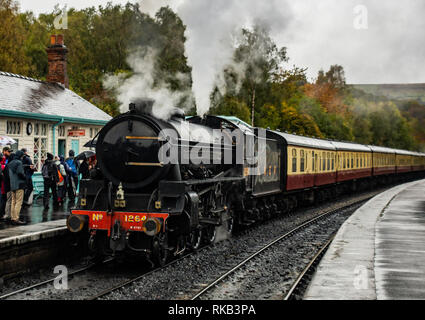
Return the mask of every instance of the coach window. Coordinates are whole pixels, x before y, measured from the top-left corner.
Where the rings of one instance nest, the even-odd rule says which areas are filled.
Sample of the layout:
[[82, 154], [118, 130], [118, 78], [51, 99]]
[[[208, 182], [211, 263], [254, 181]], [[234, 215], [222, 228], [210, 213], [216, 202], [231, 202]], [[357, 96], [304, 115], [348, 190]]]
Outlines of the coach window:
[[305, 152], [306, 151], [302, 150], [300, 152], [300, 171], [303, 172], [305, 171]]
[[322, 152], [322, 171], [325, 172], [326, 170], [326, 153], [324, 152]]
[[351, 168], [354, 168], [354, 154], [351, 154]]
[[346, 169], [346, 160], [345, 162], [346, 158], [345, 160], [345, 154], [342, 154], [343, 162], [343, 169]]
[[305, 170], [307, 173], [308, 169], [308, 156], [309, 152], [307, 151], [305, 151], [304, 161], [305, 165]]
[[315, 172], [315, 153], [313, 150], [312, 155], [312, 171]]
[[315, 153], [314, 161], [315, 165], [315, 172], [318, 171], [318, 155], [319, 154]]
[[330, 162], [331, 161], [330, 157], [330, 153], [328, 151], [327, 156], [327, 171], [330, 171], [331, 168], [329, 167], [331, 167]]
[[356, 168], [359, 168], [359, 156], [360, 155], [356, 154]]
[[293, 149], [292, 154], [292, 171], [293, 173], [297, 172], [297, 150], [295, 149]]
[[332, 171], [336, 170], [335, 169], [335, 155], [333, 152], [332, 157]]

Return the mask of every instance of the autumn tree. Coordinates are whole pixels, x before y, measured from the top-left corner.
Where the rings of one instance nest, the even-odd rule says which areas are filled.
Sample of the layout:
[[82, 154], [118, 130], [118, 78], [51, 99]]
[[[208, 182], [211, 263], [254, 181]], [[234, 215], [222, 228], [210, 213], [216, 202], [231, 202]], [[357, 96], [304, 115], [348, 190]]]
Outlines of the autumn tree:
[[26, 33], [19, 16], [19, 10], [18, 3], [12, 0], [0, 0], [0, 19], [1, 23], [0, 34], [0, 70], [14, 73], [27, 75], [31, 69], [31, 62], [25, 53], [25, 41]]

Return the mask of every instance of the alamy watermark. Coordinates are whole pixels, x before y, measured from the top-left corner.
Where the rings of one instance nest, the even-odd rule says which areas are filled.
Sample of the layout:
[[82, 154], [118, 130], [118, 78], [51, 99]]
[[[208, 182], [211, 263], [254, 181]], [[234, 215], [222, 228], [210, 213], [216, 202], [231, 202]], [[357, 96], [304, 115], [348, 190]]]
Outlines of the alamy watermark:
[[357, 265], [354, 270], [354, 277], [353, 284], [355, 289], [360, 290], [366, 290], [369, 288], [369, 284], [368, 271], [366, 267], [362, 265]]
[[358, 5], [356, 6], [355, 6], [353, 11], [354, 15], [353, 27], [357, 30], [365, 30], [369, 28], [368, 19], [368, 8], [364, 5]]
[[57, 14], [54, 20], [53, 25], [54, 23], [54, 28], [60, 30], [64, 30], [68, 29], [68, 19], [67, 6], [65, 5], [62, 10], [60, 10], [58, 9], [56, 13]]
[[54, 268], [54, 274], [58, 274], [58, 275], [54, 280], [54, 288], [57, 290], [68, 290], [68, 269], [66, 266], [62, 265], [59, 265]]
[[175, 129], [166, 129], [160, 132], [159, 136], [162, 141], [166, 141], [159, 150], [158, 160], [164, 165], [175, 164], [186, 165], [190, 164], [199, 165], [209, 165], [213, 164], [218, 165], [222, 164], [227, 165], [246, 165], [245, 175], [259, 176], [263, 174], [267, 165], [267, 149], [266, 130], [259, 129], [257, 135], [244, 134], [241, 130], [224, 130], [220, 129], [210, 130], [193, 125], [189, 123], [181, 123], [179, 130], [182, 137], [179, 137]]

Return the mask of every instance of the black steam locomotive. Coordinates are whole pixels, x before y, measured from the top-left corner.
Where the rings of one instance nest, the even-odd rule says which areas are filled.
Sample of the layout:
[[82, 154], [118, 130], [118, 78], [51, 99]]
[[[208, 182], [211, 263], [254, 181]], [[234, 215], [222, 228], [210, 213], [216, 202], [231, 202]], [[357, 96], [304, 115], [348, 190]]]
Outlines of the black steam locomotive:
[[[188, 249], [197, 249], [203, 242], [214, 243], [218, 226], [222, 226], [227, 233], [231, 233], [235, 223], [245, 224], [254, 222], [246, 214], [237, 215], [245, 209], [244, 199], [256, 189], [264, 192], [271, 189], [267, 185], [280, 187], [280, 171], [274, 172], [275, 179], [259, 181], [253, 190], [248, 187], [251, 178], [246, 174], [247, 168], [244, 149], [238, 154], [238, 143], [243, 143], [244, 136], [249, 135], [255, 144], [255, 132], [247, 127], [241, 126], [221, 118], [209, 116], [205, 118], [195, 117], [186, 121], [184, 114], [177, 108], [168, 122], [152, 117], [152, 101], [144, 101], [130, 105], [130, 111], [110, 121], [99, 133], [96, 144], [96, 152], [99, 172], [94, 178], [81, 181], [78, 204], [68, 219], [68, 229], [77, 233], [87, 228], [90, 233], [89, 247], [94, 251], [104, 254], [128, 251], [143, 253], [155, 263], [164, 264], [170, 255], [176, 256]], [[277, 162], [279, 169], [281, 157], [277, 156], [268, 158]], [[275, 141], [270, 141], [274, 146], [275, 153], [279, 152]], [[163, 161], [167, 157], [174, 161]]]

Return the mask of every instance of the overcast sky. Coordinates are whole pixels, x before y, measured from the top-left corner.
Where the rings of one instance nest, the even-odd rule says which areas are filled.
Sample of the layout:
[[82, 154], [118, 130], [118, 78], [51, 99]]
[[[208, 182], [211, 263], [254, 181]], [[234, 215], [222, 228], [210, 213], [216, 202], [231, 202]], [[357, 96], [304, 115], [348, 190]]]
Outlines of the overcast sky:
[[[340, 64], [345, 68], [348, 83], [374, 83], [425, 82], [425, 0], [419, 0], [307, 0], [279, 0], [279, 8], [271, 11], [284, 12], [281, 18], [285, 22], [280, 24], [279, 18], [273, 17], [273, 36], [277, 43], [288, 48], [290, 63], [302, 67], [308, 67], [308, 77], [315, 77], [320, 68], [328, 69], [331, 64]], [[83, 8], [107, 3], [100, 0], [19, 0], [22, 10], [31, 10], [36, 13], [49, 12], [58, 3], [62, 6], [67, 3], [68, 7]], [[146, 0], [149, 4], [148, 11], [153, 12], [160, 5], [170, 1], [164, 0]], [[179, 3], [197, 0], [170, 0], [174, 8], [178, 10]], [[126, 3], [126, 0], [112, 0], [113, 3]], [[266, 8], [269, 0], [262, 0]], [[367, 9], [367, 21], [365, 13]]]

